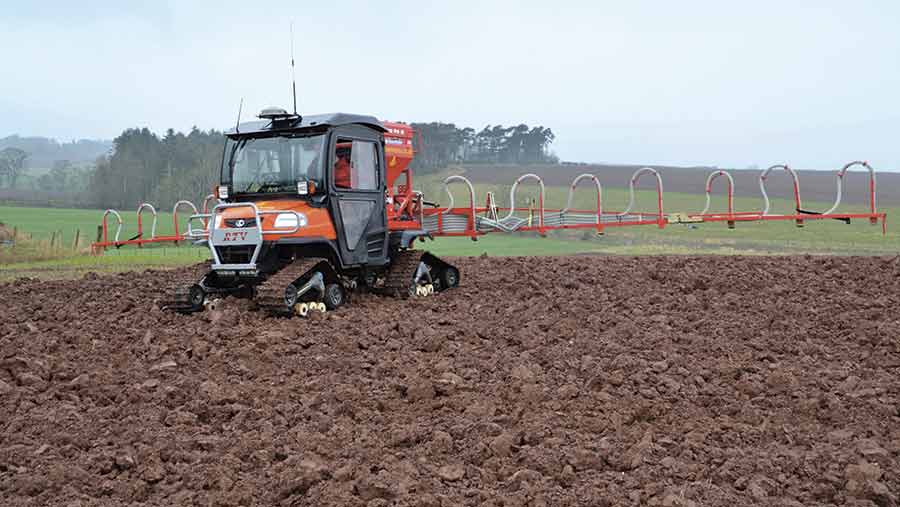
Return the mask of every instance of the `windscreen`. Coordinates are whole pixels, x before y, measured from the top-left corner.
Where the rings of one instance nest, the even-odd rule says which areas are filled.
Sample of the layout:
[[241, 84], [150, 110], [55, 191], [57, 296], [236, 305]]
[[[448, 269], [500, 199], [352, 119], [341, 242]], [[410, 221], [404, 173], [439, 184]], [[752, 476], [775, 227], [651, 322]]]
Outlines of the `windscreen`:
[[230, 182], [233, 193], [262, 193], [295, 192], [297, 181], [313, 181], [322, 184], [322, 158], [325, 134], [300, 137], [275, 137], [227, 139], [222, 174], [222, 182]]

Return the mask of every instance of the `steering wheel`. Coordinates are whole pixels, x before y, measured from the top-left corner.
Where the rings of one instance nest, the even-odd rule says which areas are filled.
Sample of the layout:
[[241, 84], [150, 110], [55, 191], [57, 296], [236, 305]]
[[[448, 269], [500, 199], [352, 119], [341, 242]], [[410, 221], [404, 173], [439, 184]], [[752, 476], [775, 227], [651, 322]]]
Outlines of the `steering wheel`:
[[259, 173], [255, 181], [248, 186], [248, 190], [254, 186], [255, 183], [256, 187], [256, 192], [265, 187], [273, 185], [278, 183], [277, 176], [273, 173]]

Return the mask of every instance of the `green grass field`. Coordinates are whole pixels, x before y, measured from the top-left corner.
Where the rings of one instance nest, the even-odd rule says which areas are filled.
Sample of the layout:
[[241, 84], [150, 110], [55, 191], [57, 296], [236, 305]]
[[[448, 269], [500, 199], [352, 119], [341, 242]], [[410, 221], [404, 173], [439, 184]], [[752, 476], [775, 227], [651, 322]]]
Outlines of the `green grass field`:
[[[790, 222], [740, 223], [732, 231], [723, 223], [698, 224], [694, 226], [670, 225], [661, 230], [654, 226], [620, 228], [608, 227], [604, 236], [598, 236], [592, 231], [551, 231], [544, 239], [534, 234], [492, 234], [473, 241], [467, 238], [441, 238], [421, 245], [443, 256], [489, 255], [493, 256], [597, 254], [793, 254], [894, 255], [900, 253], [900, 232], [888, 229], [888, 235], [882, 235], [881, 228], [861, 221], [848, 225], [839, 222], [810, 220], [803, 229]], [[18, 230], [21, 239], [15, 247], [0, 247], [0, 280], [25, 276], [60, 277], [78, 276], [88, 271], [119, 271], [190, 264], [206, 258], [208, 250], [187, 245], [112, 249], [100, 256], [87, 254], [90, 242], [95, 240], [103, 212], [99, 210], [0, 207], [0, 221]], [[703, 195], [665, 193], [665, 212], [699, 212], [705, 203]], [[429, 199], [445, 205], [449, 202], [440, 184], [442, 174], [417, 179], [417, 187], [424, 190]], [[627, 188], [604, 188], [604, 210], [622, 210], [628, 202]], [[507, 206], [509, 187], [479, 184], [476, 188], [477, 204], [483, 205], [487, 190], [494, 191], [500, 206]], [[595, 210], [596, 193], [586, 185], [576, 192], [573, 208]], [[545, 191], [546, 208], [564, 207], [568, 188], [548, 187]], [[656, 212], [656, 195], [654, 191], [642, 190], [637, 193], [635, 210]], [[136, 234], [136, 212], [122, 212], [123, 226], [119, 239], [128, 239]], [[171, 213], [162, 213], [158, 215], [157, 235], [171, 235], [174, 231]], [[735, 211], [759, 210], [761, 199], [737, 198], [735, 202]], [[523, 185], [517, 195], [518, 205], [527, 206], [528, 199], [537, 195], [536, 187]], [[791, 203], [783, 199], [772, 199], [772, 213], [791, 213]], [[452, 187], [457, 206], [468, 206], [468, 198], [461, 184]], [[724, 194], [713, 197], [710, 211], [725, 211], [726, 202]], [[809, 209], [827, 209], [831, 203], [803, 203]], [[149, 213], [144, 216], [145, 230], [148, 235], [152, 219]], [[900, 208], [890, 207], [882, 210], [895, 217]], [[178, 225], [181, 231], [186, 230], [186, 212]], [[81, 239], [77, 248], [72, 244], [77, 230]], [[114, 235], [114, 220], [110, 218], [110, 238]], [[57, 233], [52, 249], [48, 241]], [[849, 206], [841, 210], [858, 210], [862, 208]]]

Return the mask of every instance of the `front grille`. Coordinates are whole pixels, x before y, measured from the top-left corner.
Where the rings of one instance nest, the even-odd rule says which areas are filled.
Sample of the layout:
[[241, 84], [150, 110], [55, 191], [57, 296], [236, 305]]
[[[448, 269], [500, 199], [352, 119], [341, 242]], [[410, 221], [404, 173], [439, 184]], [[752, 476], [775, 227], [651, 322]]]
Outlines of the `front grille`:
[[255, 246], [253, 245], [242, 245], [238, 246], [216, 246], [216, 252], [222, 264], [246, 264], [250, 263]]
[[234, 219], [225, 219], [224, 222], [227, 227], [232, 228], [241, 228], [256, 227], [256, 218], [236, 218]]

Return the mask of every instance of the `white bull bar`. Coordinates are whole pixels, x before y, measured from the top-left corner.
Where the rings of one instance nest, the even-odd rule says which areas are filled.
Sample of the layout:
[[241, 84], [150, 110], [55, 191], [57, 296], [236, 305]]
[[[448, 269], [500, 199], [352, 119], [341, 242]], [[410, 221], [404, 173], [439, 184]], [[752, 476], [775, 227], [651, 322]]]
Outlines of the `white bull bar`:
[[[188, 221], [188, 230], [185, 237], [195, 240], [206, 240], [210, 249], [213, 261], [212, 270], [252, 271], [256, 275], [257, 267], [257, 259], [262, 247], [264, 234], [270, 234], [287, 235], [296, 233], [301, 227], [301, 215], [294, 210], [266, 210], [260, 211], [254, 203], [250, 202], [243, 203], [223, 203], [216, 205], [210, 213], [191, 215]], [[254, 226], [238, 228], [221, 227], [220, 220], [220, 211], [231, 208], [250, 208], [253, 212]], [[223, 264], [215, 247], [225, 247], [226, 246], [254, 246], [249, 263], [245, 264]], [[283, 214], [293, 215], [296, 220], [293, 227], [281, 228], [275, 228], [264, 230], [262, 224], [262, 216]], [[194, 228], [192, 223], [196, 220], [202, 220], [204, 228]]]

